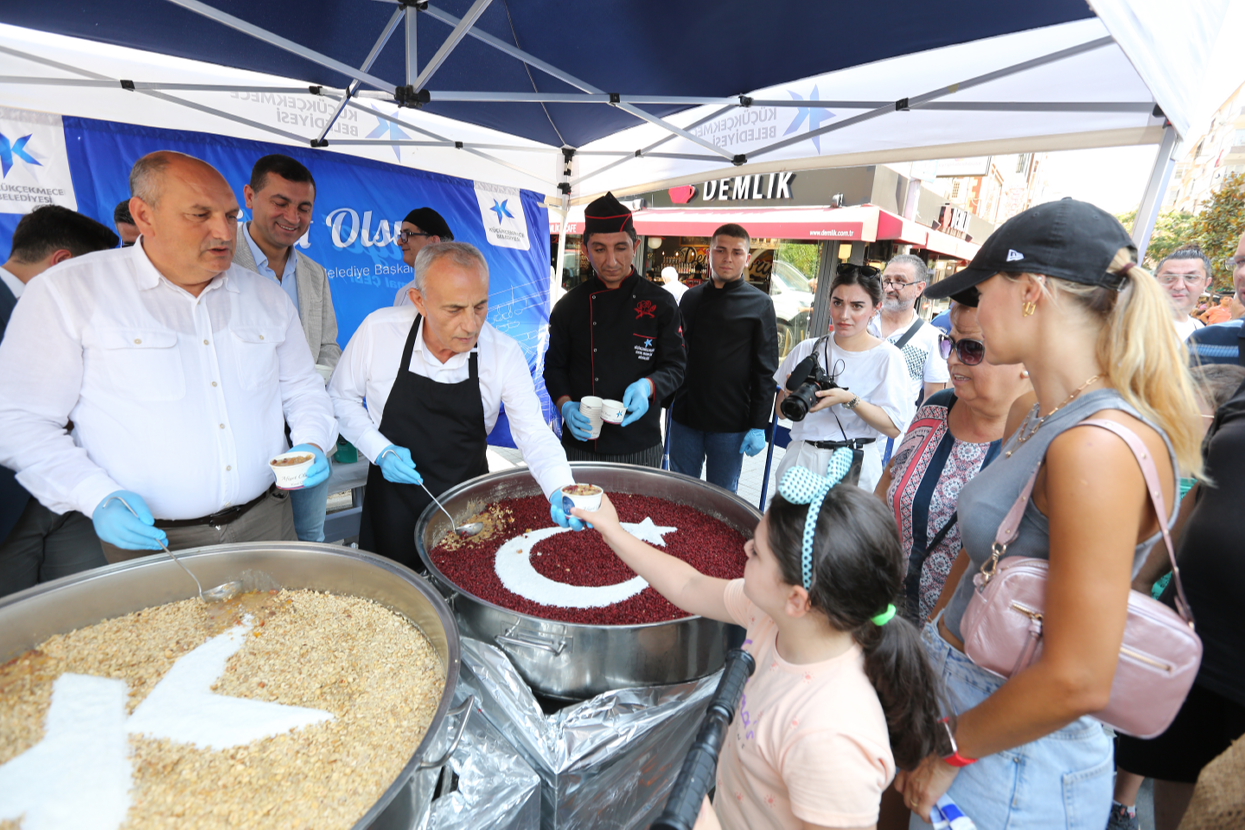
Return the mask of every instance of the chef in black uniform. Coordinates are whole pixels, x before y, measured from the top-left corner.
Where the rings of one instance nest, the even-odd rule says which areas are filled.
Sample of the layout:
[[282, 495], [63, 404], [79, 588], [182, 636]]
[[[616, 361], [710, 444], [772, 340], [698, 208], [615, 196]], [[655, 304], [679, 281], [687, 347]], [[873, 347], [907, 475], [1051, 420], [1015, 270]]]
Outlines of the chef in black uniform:
[[419, 567], [413, 533], [418, 518], [434, 496], [487, 471], [487, 438], [504, 403], [513, 436], [541, 490], [551, 498], [551, 515], [562, 526], [584, 527], [578, 519], [568, 519], [562, 511], [561, 488], [575, 483], [564, 453], [545, 420], [523, 349], [515, 340], [488, 324], [489, 274], [487, 262], [475, 247], [459, 241], [425, 246], [416, 259], [416, 286], [412, 291], [414, 305], [378, 309], [366, 318], [348, 343], [328, 388], [343, 435], [371, 460], [360, 528], [359, 547], [388, 557], [410, 567]]
[[[655, 467], [661, 466], [660, 403], [682, 384], [686, 362], [679, 310], [670, 292], [638, 275], [633, 265], [637, 239], [630, 211], [609, 193], [586, 206], [583, 244], [595, 275], [567, 293], [552, 310], [544, 374], [547, 390], [564, 416], [562, 443], [569, 460], [620, 462]], [[588, 395], [621, 401], [628, 411], [621, 425], [603, 423], [599, 439], [590, 438], [590, 421], [579, 409], [579, 400]]]

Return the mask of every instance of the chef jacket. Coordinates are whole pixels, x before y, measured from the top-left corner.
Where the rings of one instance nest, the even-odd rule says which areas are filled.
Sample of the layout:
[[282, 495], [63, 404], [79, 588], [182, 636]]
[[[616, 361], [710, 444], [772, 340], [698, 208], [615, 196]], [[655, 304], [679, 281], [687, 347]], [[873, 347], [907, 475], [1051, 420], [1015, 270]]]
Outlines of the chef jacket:
[[711, 279], [687, 291], [680, 302], [688, 354], [687, 376], [674, 404], [672, 417], [679, 423], [704, 432], [736, 433], [769, 426], [773, 410], [775, 387], [773, 376], [779, 365], [775, 307], [771, 298], [743, 278], [725, 282], [719, 289]]
[[[288, 421], [293, 444], [312, 443], [327, 449], [337, 440], [337, 423], [295, 309], [279, 285], [235, 264], [212, 280], [197, 297], [165, 278], [148, 259], [141, 244], [75, 257], [46, 271], [28, 285], [0, 344], [0, 464], [17, 470], [19, 483], [55, 513], [77, 510], [90, 517], [104, 497], [120, 489], [139, 493], [158, 519], [195, 519], [253, 500], [274, 483], [268, 459], [288, 448], [283, 427]], [[64, 427], [72, 419], [72, 436]]]
[[[456, 384], [469, 379], [469, 353], [455, 354], [443, 363], [425, 346], [422, 325], [416, 335], [409, 366], [399, 366], [404, 345], [417, 314], [415, 306], [385, 307], [371, 313], [351, 337], [328, 387], [343, 435], [373, 462], [392, 442], [379, 431], [386, 403], [399, 372], [405, 370], [444, 384]], [[544, 418], [526, 358], [518, 342], [486, 322], [476, 345], [479, 382], [485, 417], [484, 430], [491, 433], [504, 402], [512, 436], [543, 492], [549, 494], [575, 482], [565, 455]]]
[[633, 271], [615, 290], [609, 290], [596, 274], [570, 291], [556, 304], [550, 317], [549, 347], [545, 359], [544, 380], [550, 396], [555, 402], [564, 395], [577, 402], [587, 395], [622, 401], [627, 386], [643, 377], [651, 381], [654, 388], [648, 411], [642, 418], [626, 427], [603, 423], [600, 439], [579, 442], [564, 426], [562, 440], [564, 445], [607, 455], [630, 455], [662, 444], [659, 403], [678, 388], [684, 377], [686, 361], [680, 313], [671, 294]]

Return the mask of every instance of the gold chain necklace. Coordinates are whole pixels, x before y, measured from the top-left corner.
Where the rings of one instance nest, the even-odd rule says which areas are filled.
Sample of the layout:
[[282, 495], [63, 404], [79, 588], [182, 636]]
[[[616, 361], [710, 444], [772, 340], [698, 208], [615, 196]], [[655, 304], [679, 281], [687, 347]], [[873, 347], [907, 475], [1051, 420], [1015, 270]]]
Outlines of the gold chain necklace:
[[[1087, 380], [1061, 403], [1044, 416], [1038, 418], [1035, 424], [1026, 434], [1024, 433], [1025, 425], [1021, 425], [1017, 443], [1022, 444], [1034, 435], [1046, 421], [1074, 400], [1090, 385], [1100, 379], [1101, 375], [1095, 375]], [[1031, 412], [1030, 418], [1034, 417]]]

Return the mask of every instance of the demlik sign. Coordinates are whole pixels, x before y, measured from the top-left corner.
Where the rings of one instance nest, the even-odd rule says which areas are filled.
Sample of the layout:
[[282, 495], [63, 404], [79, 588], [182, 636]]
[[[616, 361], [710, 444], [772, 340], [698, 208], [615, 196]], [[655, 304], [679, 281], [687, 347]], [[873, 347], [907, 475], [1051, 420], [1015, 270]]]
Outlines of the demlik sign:
[[767, 199], [783, 199], [788, 200], [792, 198], [792, 182], [796, 173], [790, 172], [760, 174], [741, 176], [706, 182], [702, 185], [702, 200], [706, 202], [715, 200], [722, 202]]

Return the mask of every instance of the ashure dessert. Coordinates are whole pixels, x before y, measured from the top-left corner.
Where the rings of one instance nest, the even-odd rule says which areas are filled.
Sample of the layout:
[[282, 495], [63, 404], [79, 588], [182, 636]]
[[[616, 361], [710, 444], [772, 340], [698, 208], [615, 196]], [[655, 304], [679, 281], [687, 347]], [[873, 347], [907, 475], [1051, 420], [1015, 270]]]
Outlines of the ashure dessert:
[[[467, 521], [484, 521], [486, 530], [474, 537], [461, 540], [451, 533], [428, 553], [434, 565], [454, 584], [481, 599], [517, 612], [550, 620], [591, 625], [629, 625], [676, 620], [689, 615], [666, 600], [622, 562], [593, 530], [578, 532], [550, 525], [548, 501], [540, 496], [495, 501]], [[623, 524], [632, 534], [687, 562], [708, 575], [729, 579], [743, 575], [745, 535], [693, 507], [655, 497], [625, 494], [609, 494]]]
[[567, 487], [563, 487], [561, 491], [568, 495], [577, 496], [584, 496], [595, 495], [604, 491], [596, 485], [586, 484], [576, 484]]
[[308, 454], [300, 455], [280, 457], [274, 459], [269, 463], [273, 466], [280, 467], [297, 466], [314, 460], [314, 456]]
[[193, 599], [140, 611], [51, 638], [0, 667], [0, 827], [185, 828], [288, 827], [350, 828], [370, 809], [400, 773], [430, 726], [444, 690], [446, 668], [424, 635], [402, 615], [369, 600], [299, 590], [250, 593], [212, 607]]

